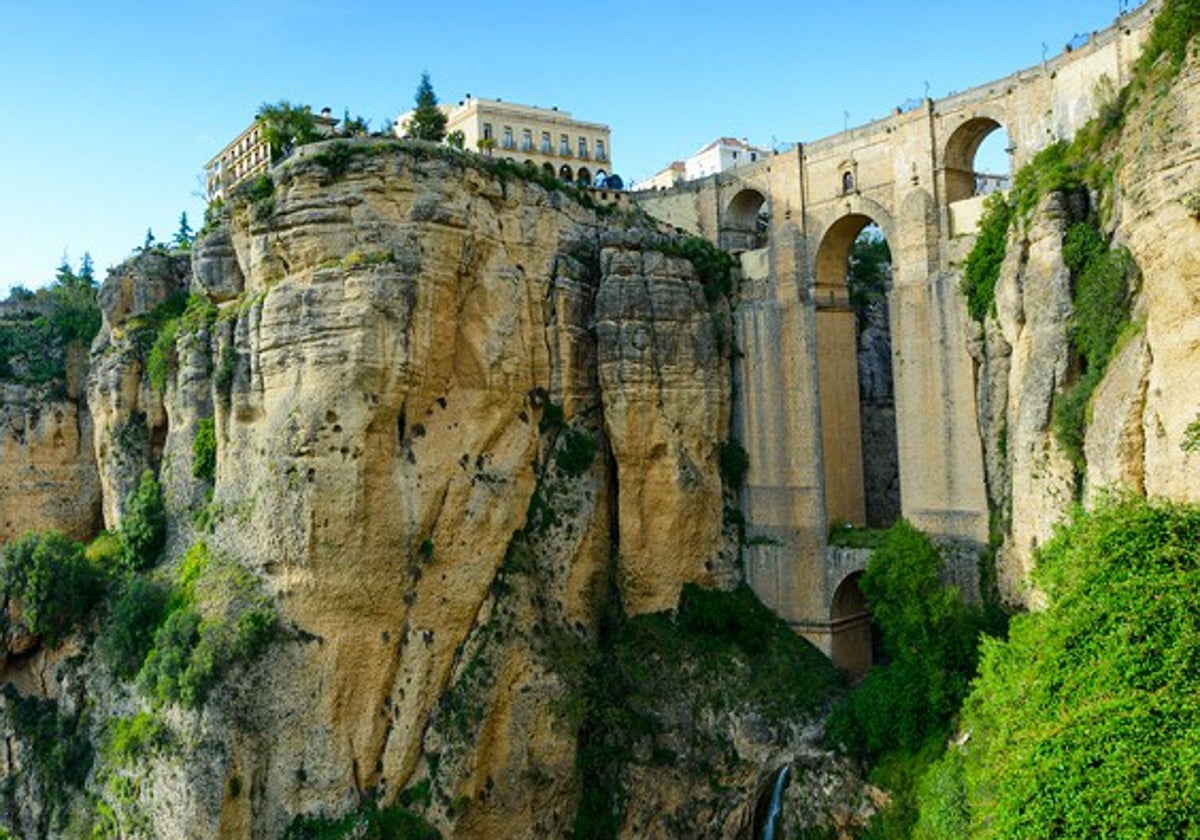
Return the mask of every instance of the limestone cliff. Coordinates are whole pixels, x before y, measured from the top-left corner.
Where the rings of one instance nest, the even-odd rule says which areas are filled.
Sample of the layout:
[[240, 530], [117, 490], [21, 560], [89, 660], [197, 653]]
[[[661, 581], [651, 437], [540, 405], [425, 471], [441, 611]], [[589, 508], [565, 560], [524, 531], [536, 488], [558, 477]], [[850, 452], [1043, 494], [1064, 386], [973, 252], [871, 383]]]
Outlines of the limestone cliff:
[[[1195, 197], [1200, 174], [1195, 152], [1200, 145], [1200, 60], [1194, 51], [1168, 90], [1144, 91], [1124, 117], [1122, 130], [1105, 153], [1116, 165], [1100, 193], [1058, 193], [1047, 196], [1031, 219], [1013, 229], [997, 286], [995, 315], [973, 340], [972, 352], [980, 368], [979, 410], [991, 500], [1004, 536], [997, 561], [1002, 594], [1016, 604], [1035, 604], [1038, 596], [1027, 587], [1033, 550], [1046, 541], [1077, 499], [1088, 502], [1111, 490], [1200, 501], [1200, 457], [1182, 449], [1186, 428], [1200, 414], [1200, 402], [1192, 380], [1200, 362], [1200, 271], [1195, 244], [1200, 233]], [[1064, 258], [1064, 239], [1071, 223], [1101, 210], [1113, 247], [1127, 247], [1137, 268], [1131, 324], [1122, 334], [1086, 409], [1085, 469], [1077, 469], [1050, 430], [1054, 407], [1078, 372], [1069, 341], [1072, 319], [1072, 279]]]
[[[202, 703], [147, 703], [128, 681], [115, 680], [92, 651], [52, 667], [33, 693], [61, 701], [61, 718], [88, 729], [104, 760], [85, 781], [102, 831], [169, 837], [278, 837], [299, 818], [337, 817], [371, 800], [390, 806], [400, 794], [449, 837], [566, 837], [580, 800], [574, 651], [594, 650], [614, 609], [627, 618], [674, 608], [687, 583], [728, 589], [736, 583], [737, 536], [727, 526], [717, 450], [729, 434], [729, 313], [663, 235], [635, 217], [610, 220], [563, 191], [433, 148], [364, 143], [309, 146], [231, 203], [225, 220], [202, 236], [190, 258], [150, 251], [111, 274], [99, 296], [105, 320], [92, 352], [86, 399], [95, 423], [68, 440], [93, 449], [74, 461], [99, 476], [105, 526], [119, 528], [144, 470], [158, 474], [168, 517], [166, 566], [150, 578], [228, 606], [258, 587], [278, 618], [274, 639], [258, 659], [230, 661]], [[677, 836], [729, 836], [742, 829], [767, 773], [814, 741], [811, 728], [789, 736], [752, 725], [732, 753], [712, 741], [712, 755], [681, 752], [679, 761], [736, 762], [723, 803]], [[66, 812], [37, 787], [36, 744], [17, 737], [7, 772], [32, 805], [9, 819], [55, 836], [86, 824], [86, 806]], [[152, 714], [157, 738], [135, 766], [112, 765], [112, 739], [139, 711]], [[627, 836], [636, 836], [652, 799], [629, 796]], [[215, 441], [215, 468], [208, 474], [198, 442], [209, 429]], [[686, 805], [700, 780], [685, 776], [671, 794]], [[196, 635], [220, 632], [211, 602]], [[65, 507], [30, 523], [45, 528], [67, 521]], [[739, 706], [733, 717], [696, 726], [738, 726]]]

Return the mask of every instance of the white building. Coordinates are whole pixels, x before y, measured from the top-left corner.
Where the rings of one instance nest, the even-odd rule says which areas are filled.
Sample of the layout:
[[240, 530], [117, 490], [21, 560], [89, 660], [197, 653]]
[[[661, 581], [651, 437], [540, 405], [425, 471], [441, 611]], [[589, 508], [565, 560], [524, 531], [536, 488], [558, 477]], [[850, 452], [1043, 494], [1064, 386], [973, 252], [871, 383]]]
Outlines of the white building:
[[747, 141], [723, 136], [708, 144], [691, 156], [682, 161], [676, 161], [646, 180], [638, 184], [638, 189], [665, 189], [682, 182], [695, 180], [756, 162], [773, 154], [770, 150], [750, 145]]

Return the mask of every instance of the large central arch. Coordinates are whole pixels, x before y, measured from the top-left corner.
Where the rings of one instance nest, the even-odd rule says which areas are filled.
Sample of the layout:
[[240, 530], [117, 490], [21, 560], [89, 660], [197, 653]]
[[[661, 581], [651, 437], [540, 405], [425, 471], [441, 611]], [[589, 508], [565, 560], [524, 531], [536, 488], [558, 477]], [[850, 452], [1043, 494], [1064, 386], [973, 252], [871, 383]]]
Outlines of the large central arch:
[[[825, 512], [827, 524], [842, 523], [860, 526], [885, 524], [869, 520], [865, 476], [863, 396], [859, 374], [859, 316], [851, 300], [848, 282], [851, 252], [858, 237], [870, 226], [881, 220], [890, 228], [890, 221], [882, 215], [879, 221], [863, 212], [852, 212], [833, 221], [821, 238], [814, 265], [814, 300]], [[890, 341], [886, 361], [890, 391]], [[880, 227], [885, 237], [887, 228]], [[894, 424], [892, 430], [894, 448]]]

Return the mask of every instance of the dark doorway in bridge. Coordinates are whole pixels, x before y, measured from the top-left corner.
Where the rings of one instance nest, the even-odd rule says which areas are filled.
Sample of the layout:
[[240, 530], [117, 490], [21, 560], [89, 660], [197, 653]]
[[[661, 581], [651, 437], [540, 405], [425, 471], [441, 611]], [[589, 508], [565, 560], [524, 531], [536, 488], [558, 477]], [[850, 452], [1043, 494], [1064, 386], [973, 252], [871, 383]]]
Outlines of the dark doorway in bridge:
[[831, 660], [836, 667], [857, 677], [865, 675], [876, 659], [876, 635], [866, 600], [858, 584], [863, 572], [857, 572], [844, 579], [835, 592], [830, 609], [830, 617], [832, 628]]
[[999, 122], [988, 117], [975, 117], [965, 122], [951, 134], [945, 153], [946, 192], [947, 200], [951, 203], [1010, 188], [1012, 179], [1011, 148], [1008, 133]]
[[720, 233], [721, 247], [729, 252], [738, 252], [757, 249], [765, 246], [769, 219], [765, 195], [756, 190], [747, 188], [738, 192], [729, 203]]
[[863, 473], [866, 525], [872, 528], [888, 528], [900, 517], [900, 485], [888, 296], [892, 283], [892, 254], [879, 226], [872, 224], [862, 230], [851, 247], [848, 270], [848, 284], [856, 321], [856, 351], [862, 431]]

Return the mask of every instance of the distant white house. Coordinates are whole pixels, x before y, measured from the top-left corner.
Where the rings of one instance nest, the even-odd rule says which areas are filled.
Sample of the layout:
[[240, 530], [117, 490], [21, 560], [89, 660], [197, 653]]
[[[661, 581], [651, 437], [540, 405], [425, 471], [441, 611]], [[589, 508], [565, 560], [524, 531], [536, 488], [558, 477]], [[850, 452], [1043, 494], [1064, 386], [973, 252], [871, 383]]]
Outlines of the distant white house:
[[756, 162], [772, 154], [771, 150], [750, 145], [747, 141], [729, 137], [721, 137], [705, 146], [691, 156], [681, 161], [675, 161], [653, 176], [637, 185], [637, 189], [665, 189], [682, 182], [695, 180]]

